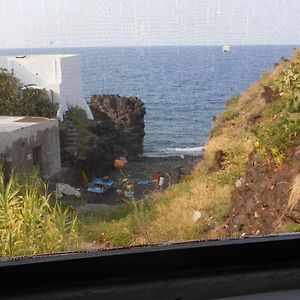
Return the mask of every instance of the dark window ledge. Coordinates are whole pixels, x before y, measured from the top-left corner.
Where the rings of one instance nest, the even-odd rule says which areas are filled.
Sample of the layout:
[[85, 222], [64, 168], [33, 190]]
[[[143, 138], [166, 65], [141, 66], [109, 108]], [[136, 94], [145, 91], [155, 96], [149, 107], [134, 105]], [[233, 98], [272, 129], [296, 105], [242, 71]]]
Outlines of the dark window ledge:
[[254, 237], [238, 240], [226, 240], [202, 242], [194, 242], [166, 245], [129, 248], [101, 251], [70, 253], [10, 259], [0, 261], [0, 274], [1, 282], [0, 297], [21, 297], [40, 299], [66, 298], [73, 299], [208, 299], [222, 297], [300, 288], [300, 234], [293, 234], [254, 238]]

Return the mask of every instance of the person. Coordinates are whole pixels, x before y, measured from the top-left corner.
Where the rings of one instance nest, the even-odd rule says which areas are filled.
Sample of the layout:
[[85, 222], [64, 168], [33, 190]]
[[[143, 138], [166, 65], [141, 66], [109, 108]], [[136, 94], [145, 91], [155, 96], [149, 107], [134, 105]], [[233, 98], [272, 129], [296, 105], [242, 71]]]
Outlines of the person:
[[163, 188], [164, 184], [164, 182], [165, 178], [162, 176], [161, 175], [159, 181], [158, 185], [158, 189], [161, 190]]
[[126, 200], [125, 199], [125, 191], [123, 190], [122, 189], [119, 193], [121, 200], [122, 201]]
[[156, 172], [154, 176], [154, 180], [156, 181], [157, 185], [159, 185], [160, 177], [161, 177], [161, 173], [160, 172]]

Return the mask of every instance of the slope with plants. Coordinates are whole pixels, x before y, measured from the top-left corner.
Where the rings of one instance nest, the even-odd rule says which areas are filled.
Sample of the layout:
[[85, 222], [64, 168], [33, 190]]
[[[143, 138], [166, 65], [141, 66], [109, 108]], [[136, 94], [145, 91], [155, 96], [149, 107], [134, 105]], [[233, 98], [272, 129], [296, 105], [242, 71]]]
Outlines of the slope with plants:
[[219, 238], [266, 234], [277, 232], [298, 230], [298, 202], [300, 195], [299, 157], [300, 153], [300, 118], [300, 53], [296, 52], [290, 60], [284, 59], [240, 96], [234, 97], [227, 103], [226, 109], [215, 118], [215, 125], [208, 140], [203, 161], [195, 169], [192, 174], [179, 183], [171, 186], [165, 192], [155, 194], [141, 202], [131, 202], [123, 204], [111, 211], [98, 213], [87, 213], [79, 215], [80, 231], [85, 241], [92, 242], [101, 247], [109, 247], [176, 242], [187, 240]]

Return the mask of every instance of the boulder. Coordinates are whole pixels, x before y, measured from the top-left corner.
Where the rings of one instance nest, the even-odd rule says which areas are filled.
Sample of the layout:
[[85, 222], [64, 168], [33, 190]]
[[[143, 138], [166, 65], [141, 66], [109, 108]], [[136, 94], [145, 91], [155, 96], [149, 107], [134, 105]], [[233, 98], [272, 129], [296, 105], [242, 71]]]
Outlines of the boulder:
[[60, 126], [62, 161], [63, 166], [73, 167], [78, 170], [84, 171], [88, 177], [93, 176], [101, 176], [105, 175], [114, 168], [114, 160], [123, 156], [132, 159], [143, 153], [144, 125], [144, 120], [145, 110], [143, 102], [139, 99], [135, 97], [131, 97], [127, 98], [116, 95], [93, 96], [89, 104], [94, 116], [94, 120], [86, 120], [86, 124], [79, 123], [71, 128], [69, 122], [67, 113], [64, 121]]
[[217, 150], [215, 153], [212, 167], [210, 169], [211, 172], [215, 172], [223, 169], [224, 167], [223, 165], [225, 161], [227, 155], [221, 150]]
[[93, 129], [95, 134], [100, 132], [106, 134], [112, 134], [116, 144], [122, 149], [120, 155], [124, 155], [131, 159], [143, 154], [143, 141], [145, 133], [144, 130], [144, 116], [146, 112], [142, 101], [136, 97], [122, 97], [118, 95], [96, 95], [91, 98], [89, 105], [92, 111], [98, 127]]

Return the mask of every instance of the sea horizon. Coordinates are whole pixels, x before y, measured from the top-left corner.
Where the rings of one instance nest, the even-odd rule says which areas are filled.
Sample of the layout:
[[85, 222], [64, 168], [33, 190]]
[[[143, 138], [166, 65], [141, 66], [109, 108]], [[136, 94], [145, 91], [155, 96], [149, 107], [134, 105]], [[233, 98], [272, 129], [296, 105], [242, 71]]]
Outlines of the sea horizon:
[[146, 156], [155, 156], [178, 155], [189, 153], [193, 155], [200, 155], [200, 150], [192, 153], [191, 149], [200, 149], [205, 145], [212, 127], [212, 118], [223, 110], [227, 101], [232, 97], [241, 94], [252, 84], [259, 79], [264, 72], [270, 71], [281, 58], [291, 56], [294, 50], [298, 45], [231, 45], [230, 53], [222, 53], [222, 45], [183, 45], [112, 47], [90, 47], [28, 48], [0, 49], [0, 55], [7, 55], [62, 54], [81, 54], [83, 87], [85, 100], [89, 101], [91, 96], [99, 94], [116, 94], [127, 97], [136, 96], [144, 102], [146, 108], [144, 150]]

